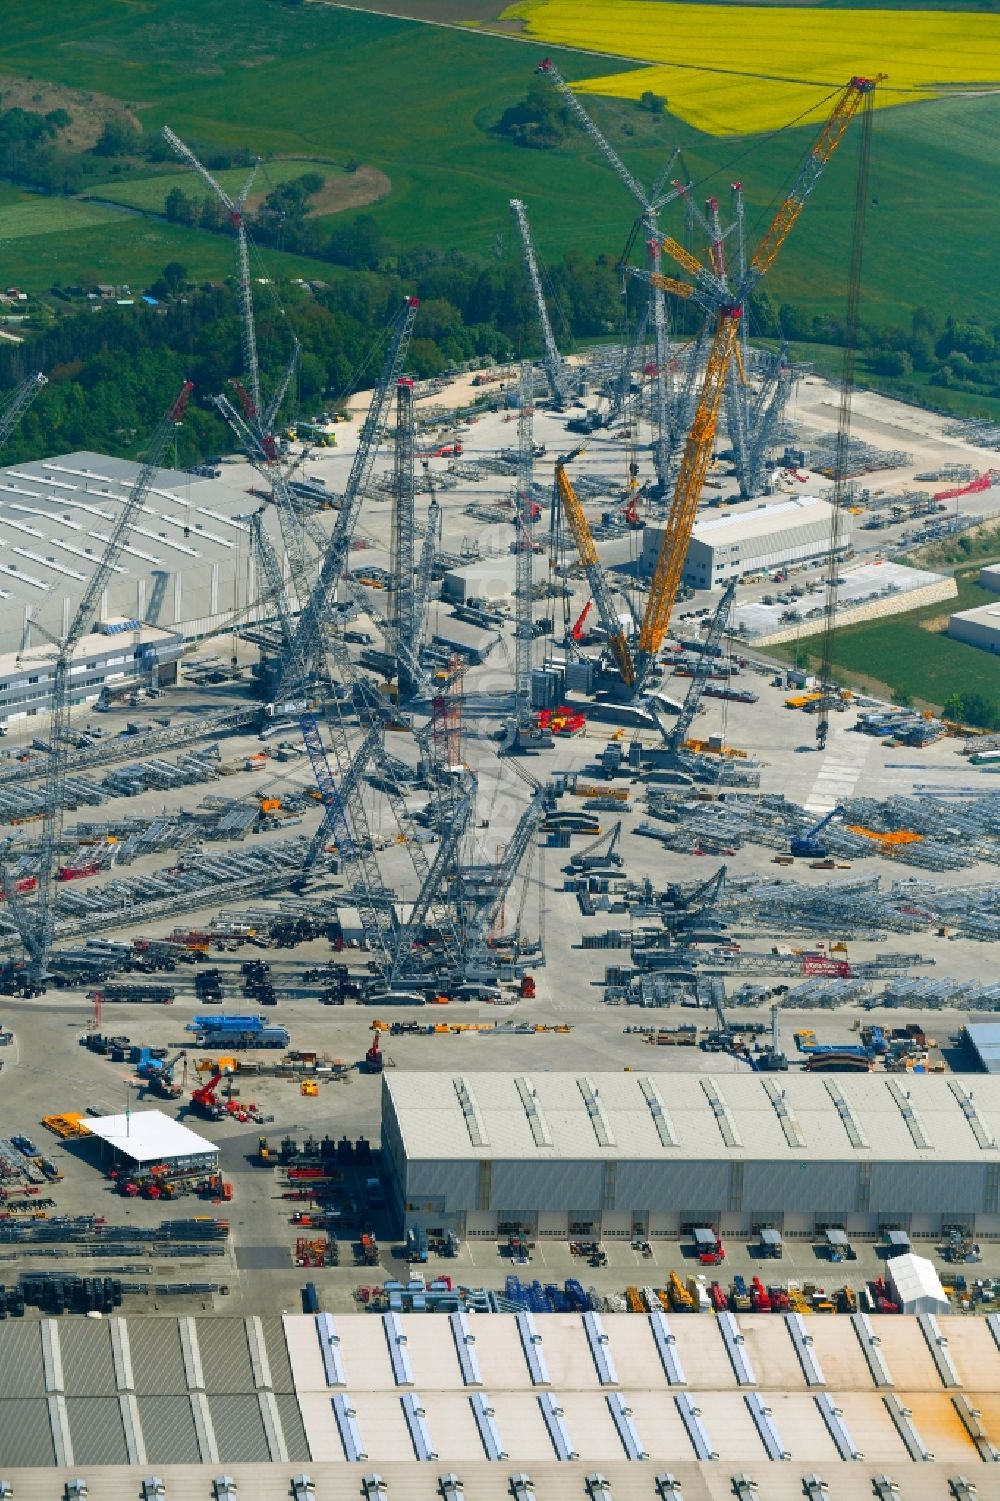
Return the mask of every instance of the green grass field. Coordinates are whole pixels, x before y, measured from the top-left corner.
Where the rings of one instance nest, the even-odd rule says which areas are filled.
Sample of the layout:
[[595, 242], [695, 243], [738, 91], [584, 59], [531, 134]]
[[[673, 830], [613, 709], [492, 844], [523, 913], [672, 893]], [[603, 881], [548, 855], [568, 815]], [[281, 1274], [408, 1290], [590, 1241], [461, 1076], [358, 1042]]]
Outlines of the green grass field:
[[[176, 188], [200, 198], [208, 195], [208, 190], [190, 170], [169, 170], [159, 174], [110, 182], [90, 190], [88, 196], [139, 208], [157, 214], [163, 212], [166, 195]], [[251, 204], [267, 195], [274, 187], [314, 170], [327, 178], [342, 170], [329, 165], [305, 160], [275, 160], [260, 164], [250, 191]], [[219, 171], [213, 175], [223, 188], [234, 198], [241, 192], [249, 174], [246, 168]]]
[[[927, 622], [944, 625], [949, 614], [997, 601], [995, 595], [974, 583], [978, 569], [956, 575], [958, 598], [874, 623], [847, 627], [834, 633], [833, 665], [838, 680], [849, 686], [872, 687], [881, 686], [908, 694], [918, 703], [939, 709], [951, 692], [969, 692], [1000, 698], [1000, 660], [986, 652], [948, 637], [939, 629], [926, 629]], [[818, 637], [804, 639], [799, 650], [810, 652], [810, 666], [817, 665], [821, 645]], [[792, 663], [797, 655], [794, 642], [768, 649], [770, 653]]]
[[[488, 131], [504, 108], [521, 97], [545, 48], [472, 29], [465, 32], [316, 4], [288, 7], [271, 0], [204, 0], [182, 11], [165, 0], [81, 0], [62, 8], [8, 0], [0, 43], [0, 70], [38, 76], [115, 95], [134, 107], [148, 130], [167, 123], [193, 142], [372, 164], [390, 177], [393, 191], [371, 209], [388, 237], [402, 248], [433, 245], [492, 256], [498, 229], [508, 234], [508, 199], [516, 194], [526, 199], [542, 256], [555, 261], [569, 251], [617, 257], [627, 240], [635, 205], [582, 134], [555, 152], [521, 150]], [[994, 189], [1000, 157], [1000, 96], [919, 104], [882, 112], [877, 120], [871, 186], [880, 206], [869, 214], [865, 311], [874, 321], [906, 320], [911, 307], [923, 301], [957, 313], [976, 312], [994, 277]], [[646, 182], [654, 178], [677, 143], [698, 197], [726, 194], [735, 175], [746, 184], [751, 226], [761, 231], [812, 140], [812, 131], [786, 130], [770, 137], [712, 139], [668, 117], [656, 118], [621, 100], [587, 100], [633, 170]], [[849, 143], [829, 167], [768, 283], [775, 300], [802, 300], [815, 310], [841, 310], [855, 166]], [[82, 229], [79, 238], [58, 232], [50, 252], [41, 236], [15, 242], [33, 254], [11, 272], [40, 288], [57, 264], [64, 281], [80, 279], [94, 260], [93, 230]], [[140, 281], [155, 243], [125, 218], [104, 224], [102, 256]], [[222, 268], [227, 253], [214, 236], [179, 230], [168, 252], [192, 268]], [[571, 79], [607, 72], [605, 59], [562, 50], [559, 65]], [[123, 201], [139, 184], [132, 179], [119, 183]]]
[[61, 236], [70, 231], [77, 232], [116, 222], [120, 216], [114, 209], [70, 199], [26, 195], [18, 200], [3, 205], [0, 214], [0, 243], [53, 236]]
[[[166, 263], [176, 260], [184, 265], [192, 281], [223, 280], [233, 272], [233, 246], [227, 236], [191, 230], [107, 208], [103, 217], [82, 228], [73, 227], [74, 233], [44, 231], [8, 241], [0, 237], [3, 285], [16, 284], [28, 290], [48, 289], [57, 282], [67, 285], [101, 282], [130, 285], [136, 293], [154, 281]], [[337, 268], [299, 257], [268, 250], [264, 268], [271, 275], [311, 278], [321, 274], [328, 281], [342, 274]], [[70, 203], [67, 207], [93, 210], [98, 206]]]

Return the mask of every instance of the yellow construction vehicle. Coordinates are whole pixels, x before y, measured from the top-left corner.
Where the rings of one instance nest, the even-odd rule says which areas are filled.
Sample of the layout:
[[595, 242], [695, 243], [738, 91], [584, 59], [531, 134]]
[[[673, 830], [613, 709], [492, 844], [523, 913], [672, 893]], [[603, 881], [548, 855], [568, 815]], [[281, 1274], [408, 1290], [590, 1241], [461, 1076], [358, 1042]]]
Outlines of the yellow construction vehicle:
[[796, 710], [805, 708], [809, 704], [817, 701], [823, 697], [822, 691], [811, 691], [786, 698], [785, 703], [785, 708]]
[[736, 759], [748, 759], [748, 752], [743, 749], [726, 746], [714, 739], [706, 741], [695, 739], [688, 739], [683, 742], [683, 748], [698, 754], [712, 755]]
[[625, 1290], [625, 1295], [629, 1312], [636, 1313], [645, 1313], [646, 1309], [639, 1289], [634, 1286], [627, 1286]]
[[812, 1305], [799, 1288], [791, 1284], [788, 1288], [790, 1311], [801, 1314], [807, 1314], [812, 1312]]
[[679, 1312], [695, 1312], [695, 1305], [693, 1297], [676, 1272], [672, 1270], [669, 1275], [668, 1284], [668, 1297], [672, 1310]]
[[73, 1139], [86, 1136], [88, 1132], [84, 1116], [79, 1113], [68, 1112], [62, 1114], [43, 1117], [42, 1124], [61, 1139]]

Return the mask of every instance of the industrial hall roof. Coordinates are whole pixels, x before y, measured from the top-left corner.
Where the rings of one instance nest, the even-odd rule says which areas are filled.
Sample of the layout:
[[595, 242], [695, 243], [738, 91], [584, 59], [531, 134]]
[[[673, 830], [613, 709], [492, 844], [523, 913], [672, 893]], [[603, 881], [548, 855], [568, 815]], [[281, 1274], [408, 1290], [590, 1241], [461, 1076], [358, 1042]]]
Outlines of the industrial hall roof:
[[[809, 1474], [829, 1486], [830, 1501], [873, 1496], [879, 1474], [898, 1484], [898, 1501], [944, 1501], [955, 1476], [974, 1475], [980, 1501], [999, 1494], [989, 1479], [1000, 1431], [1000, 1332], [991, 1318], [815, 1317], [768, 1315], [677, 1316], [661, 1311], [640, 1315], [389, 1314], [29, 1319], [0, 1322], [0, 1481], [11, 1483], [16, 1500], [64, 1501], [64, 1480], [82, 1482], [81, 1501], [140, 1501], [142, 1481], [159, 1477], [162, 1501], [241, 1501], [289, 1501], [296, 1477], [307, 1475], [317, 1500], [530, 1501], [515, 1488], [523, 1476], [539, 1501], [678, 1501], [659, 1481], [672, 1474], [682, 1501], [753, 1497], [758, 1501], [801, 1501]], [[369, 1477], [381, 1477], [387, 1493], [368, 1492]], [[609, 1495], [594, 1495], [595, 1475], [604, 1477]], [[739, 1477], [754, 1481], [758, 1490], [739, 1491]]]
[[1000, 1157], [1000, 1078], [975, 1078], [974, 1087], [955, 1077], [863, 1075], [811, 1076], [729, 1075], [714, 1077], [692, 1073], [645, 1073], [638, 1071], [588, 1075], [561, 1072], [434, 1074], [406, 1071], [383, 1076], [384, 1107], [393, 1113], [408, 1160], [498, 1159], [653, 1160], [728, 1158], [781, 1160], [997, 1161]]
[[138, 1163], [217, 1154], [217, 1146], [159, 1110], [150, 1110], [81, 1120], [81, 1124], [89, 1133]]
[[716, 546], [734, 542], [769, 536], [778, 531], [801, 527], [819, 521], [828, 524], [832, 518], [833, 512], [829, 502], [812, 496], [801, 495], [775, 503], [760, 503], [742, 508], [731, 508], [722, 514], [697, 520], [694, 532], [695, 536]]

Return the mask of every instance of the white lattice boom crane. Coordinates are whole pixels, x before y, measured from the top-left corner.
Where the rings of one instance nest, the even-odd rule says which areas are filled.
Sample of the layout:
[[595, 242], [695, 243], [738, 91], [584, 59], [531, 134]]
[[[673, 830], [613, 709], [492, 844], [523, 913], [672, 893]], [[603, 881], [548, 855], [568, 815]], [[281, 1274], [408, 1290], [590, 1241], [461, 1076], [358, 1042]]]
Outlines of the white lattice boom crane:
[[[586, 111], [578, 98], [550, 58], [545, 58], [536, 71], [554, 84], [579, 125], [594, 144], [640, 209], [640, 215], [649, 241], [653, 272], [659, 272], [661, 265], [661, 236], [659, 230], [659, 214], [678, 195], [679, 188], [668, 180], [680, 150], [676, 147], [650, 190], [646, 191], [626, 166]], [[671, 452], [681, 440], [672, 390], [668, 393], [672, 364], [666, 304], [662, 291], [654, 281], [650, 287], [649, 319], [653, 326], [655, 345], [655, 368], [653, 374], [653, 457], [659, 488], [665, 493], [671, 470]]]
[[588, 585], [611, 651], [626, 685], [631, 688], [636, 683], [636, 668], [627, 636], [601, 563], [584, 509], [568, 476], [567, 467], [583, 449], [579, 447], [569, 454], [558, 458], [555, 468], [555, 478], [563, 511], [576, 544], [578, 555], [587, 577]]
[[4, 446], [14, 429], [38, 394], [47, 383], [47, 378], [39, 372], [29, 376], [16, 388], [6, 406], [0, 414], [0, 449]]
[[392, 326], [381, 373], [360, 433], [358, 444], [335, 524], [316, 579], [308, 598], [303, 605], [296, 632], [298, 656], [312, 663], [318, 662], [325, 649], [326, 626], [338, 583], [345, 569], [351, 544], [378, 446], [384, 435], [391, 398], [402, 369], [419, 303], [416, 297], [406, 297]]
[[252, 170], [240, 194], [234, 199], [218, 182], [192, 151], [173, 131], [164, 125], [162, 134], [175, 153], [196, 171], [206, 185], [227, 210], [235, 232], [238, 268], [237, 282], [240, 306], [244, 369], [249, 385], [249, 395], [258, 421], [262, 410], [260, 381], [250, 273], [245, 204], [257, 168]]
[[543, 345], [543, 361], [553, 403], [561, 407], [570, 402], [572, 378], [558, 349], [552, 328], [525, 206], [520, 199], [511, 199], [510, 207], [518, 227], [528, 276], [536, 306]]
[[65, 635], [57, 641], [49, 729], [49, 757], [46, 769], [42, 831], [36, 848], [37, 870], [36, 900], [31, 905], [18, 901], [6, 881], [11, 909], [26, 953], [30, 977], [37, 985], [45, 985], [54, 927], [53, 900], [54, 866], [63, 827], [69, 745], [72, 661], [75, 648], [93, 624], [100, 607], [101, 598], [151, 486], [165, 450], [183, 416], [193, 385], [187, 381], [156, 430], [146, 457], [113, 526], [101, 558], [81, 598]]
[[[397, 381], [391, 564], [391, 605], [389, 617], [395, 635], [396, 671], [400, 697], [405, 700], [414, 689], [409, 654], [420, 650], [415, 634], [414, 583], [415, 500], [413, 381], [405, 376]], [[393, 644], [387, 641], [386, 650], [393, 650]]]
[[527, 727], [531, 714], [533, 540], [530, 528], [532, 508], [532, 489], [534, 468], [533, 417], [534, 385], [531, 365], [526, 360], [521, 367], [519, 386], [518, 432], [518, 467], [514, 517], [516, 558], [515, 583], [515, 716], [518, 727]]

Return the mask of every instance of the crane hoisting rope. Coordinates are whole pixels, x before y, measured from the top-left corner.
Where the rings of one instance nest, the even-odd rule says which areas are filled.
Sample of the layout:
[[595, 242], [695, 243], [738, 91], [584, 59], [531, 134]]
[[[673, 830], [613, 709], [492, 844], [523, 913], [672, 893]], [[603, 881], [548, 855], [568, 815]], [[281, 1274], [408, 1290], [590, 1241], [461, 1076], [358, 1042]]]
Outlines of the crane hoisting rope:
[[832, 669], [833, 640], [838, 593], [838, 574], [842, 519], [849, 488], [847, 477], [863, 265], [866, 217], [869, 198], [869, 182], [874, 113], [872, 96], [869, 92], [863, 103], [860, 124], [855, 202], [853, 215], [838, 422], [834, 453], [834, 487], [831, 499], [832, 513], [830, 544], [827, 562], [826, 597], [819, 686], [823, 692], [816, 727], [817, 749], [825, 749], [829, 731], [830, 698], [827, 690]]
[[840, 94], [794, 182], [762, 238], [739, 285], [735, 288], [671, 237], [663, 240], [663, 248], [690, 278], [690, 296], [715, 317], [715, 331], [694, 416], [682, 456], [668, 520], [664, 528], [639, 637], [640, 662], [637, 677], [640, 688], [667, 634], [715, 440], [730, 363], [739, 357], [739, 322], [749, 297], [773, 265], [826, 166], [838, 148], [854, 115], [871, 101], [872, 92], [885, 75], [868, 78], [855, 75]]

